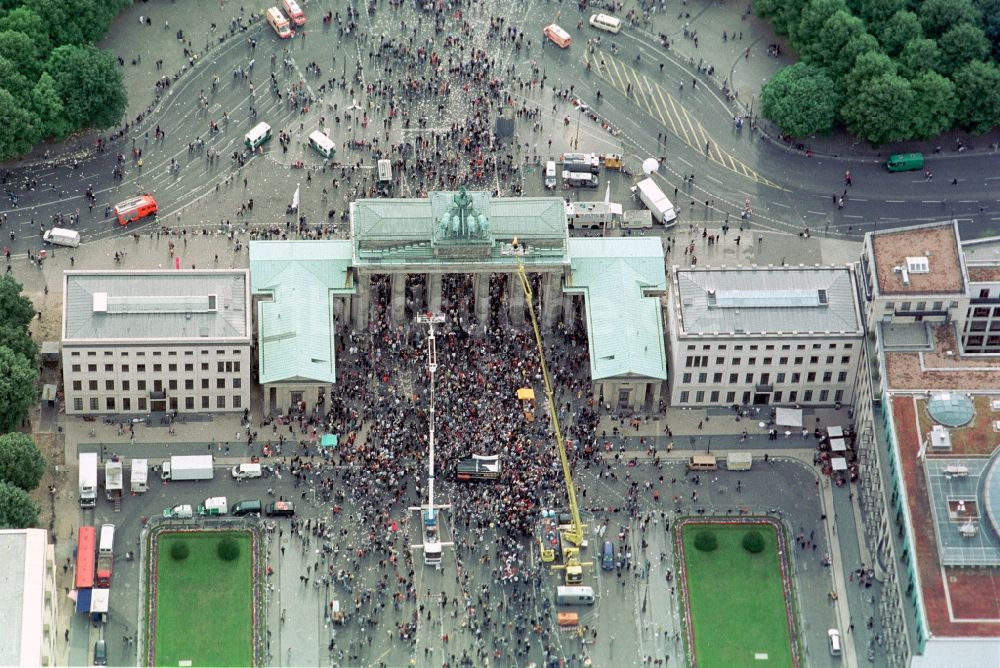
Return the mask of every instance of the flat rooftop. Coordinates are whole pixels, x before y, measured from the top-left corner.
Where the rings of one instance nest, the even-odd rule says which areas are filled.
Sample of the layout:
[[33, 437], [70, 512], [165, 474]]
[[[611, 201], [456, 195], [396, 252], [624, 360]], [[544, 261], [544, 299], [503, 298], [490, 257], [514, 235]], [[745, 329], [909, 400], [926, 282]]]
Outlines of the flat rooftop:
[[[960, 255], [960, 240], [956, 223], [950, 222], [874, 233], [870, 237], [873, 252], [878, 292], [883, 295], [962, 294], [966, 290], [962, 261]], [[907, 268], [912, 258], [927, 258], [926, 272], [906, 270], [907, 282], [905, 284], [902, 268]]]
[[68, 271], [64, 273], [63, 338], [64, 343], [208, 340], [233, 339], [249, 339], [251, 332], [249, 308], [249, 271], [239, 270], [127, 271]]
[[885, 352], [885, 364], [887, 372], [887, 383], [890, 390], [920, 391], [927, 390], [946, 390], [997, 391], [1000, 387], [1000, 356], [980, 355], [959, 357], [959, 348], [953, 325], [949, 323], [933, 324], [928, 323], [931, 333], [932, 351], [920, 352]]

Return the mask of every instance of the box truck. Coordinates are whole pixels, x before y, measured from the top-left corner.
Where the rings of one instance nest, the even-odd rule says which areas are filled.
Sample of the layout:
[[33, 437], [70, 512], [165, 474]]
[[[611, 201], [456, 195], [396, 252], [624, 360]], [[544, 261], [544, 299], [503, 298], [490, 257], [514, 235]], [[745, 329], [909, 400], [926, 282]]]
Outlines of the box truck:
[[132, 493], [143, 493], [147, 491], [148, 475], [148, 463], [146, 458], [132, 459], [131, 474], [131, 489]]
[[96, 587], [106, 589], [110, 587], [113, 569], [114, 552], [115, 524], [104, 524], [101, 528], [96, 574]]
[[97, 453], [81, 453], [79, 456], [79, 498], [80, 506], [84, 508], [93, 508], [96, 506], [98, 457]]
[[199, 480], [211, 480], [214, 475], [212, 455], [191, 455], [189, 456], [173, 456], [168, 460], [163, 462], [161, 466], [161, 479], [172, 481]]
[[677, 215], [673, 205], [652, 178], [646, 178], [634, 185], [632, 191], [649, 210], [654, 218], [663, 225], [671, 225], [676, 221]]

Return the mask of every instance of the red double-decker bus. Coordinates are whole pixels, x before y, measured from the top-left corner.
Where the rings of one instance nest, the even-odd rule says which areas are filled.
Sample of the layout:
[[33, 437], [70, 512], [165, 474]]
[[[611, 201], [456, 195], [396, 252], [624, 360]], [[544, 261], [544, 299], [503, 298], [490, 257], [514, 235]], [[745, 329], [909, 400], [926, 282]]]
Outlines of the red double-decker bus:
[[75, 586], [77, 590], [88, 590], [94, 587], [95, 576], [96, 530], [94, 526], [81, 526], [78, 531], [78, 538], [76, 559]]

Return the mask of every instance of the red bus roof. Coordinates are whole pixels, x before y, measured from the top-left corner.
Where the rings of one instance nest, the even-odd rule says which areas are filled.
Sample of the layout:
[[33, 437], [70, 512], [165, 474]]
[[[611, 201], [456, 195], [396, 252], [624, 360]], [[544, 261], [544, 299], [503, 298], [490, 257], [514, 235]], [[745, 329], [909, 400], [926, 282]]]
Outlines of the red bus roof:
[[93, 588], [95, 575], [96, 528], [92, 526], [82, 526], [78, 531], [75, 584], [76, 589], [86, 589]]

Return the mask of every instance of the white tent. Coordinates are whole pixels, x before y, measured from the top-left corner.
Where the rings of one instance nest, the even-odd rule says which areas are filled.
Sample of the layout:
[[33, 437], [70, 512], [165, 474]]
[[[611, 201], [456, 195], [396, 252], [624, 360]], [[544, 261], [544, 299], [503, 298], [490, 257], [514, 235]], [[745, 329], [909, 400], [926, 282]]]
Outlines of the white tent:
[[838, 452], [842, 451], [846, 451], [846, 441], [842, 438], [834, 438], [830, 440], [832, 450]]
[[848, 467], [846, 459], [842, 457], [833, 457], [831, 460], [832, 471], [846, 471]]
[[789, 427], [802, 428], [803, 424], [802, 409], [784, 408], [780, 407], [776, 409], [776, 422], [778, 426], [784, 426]]

